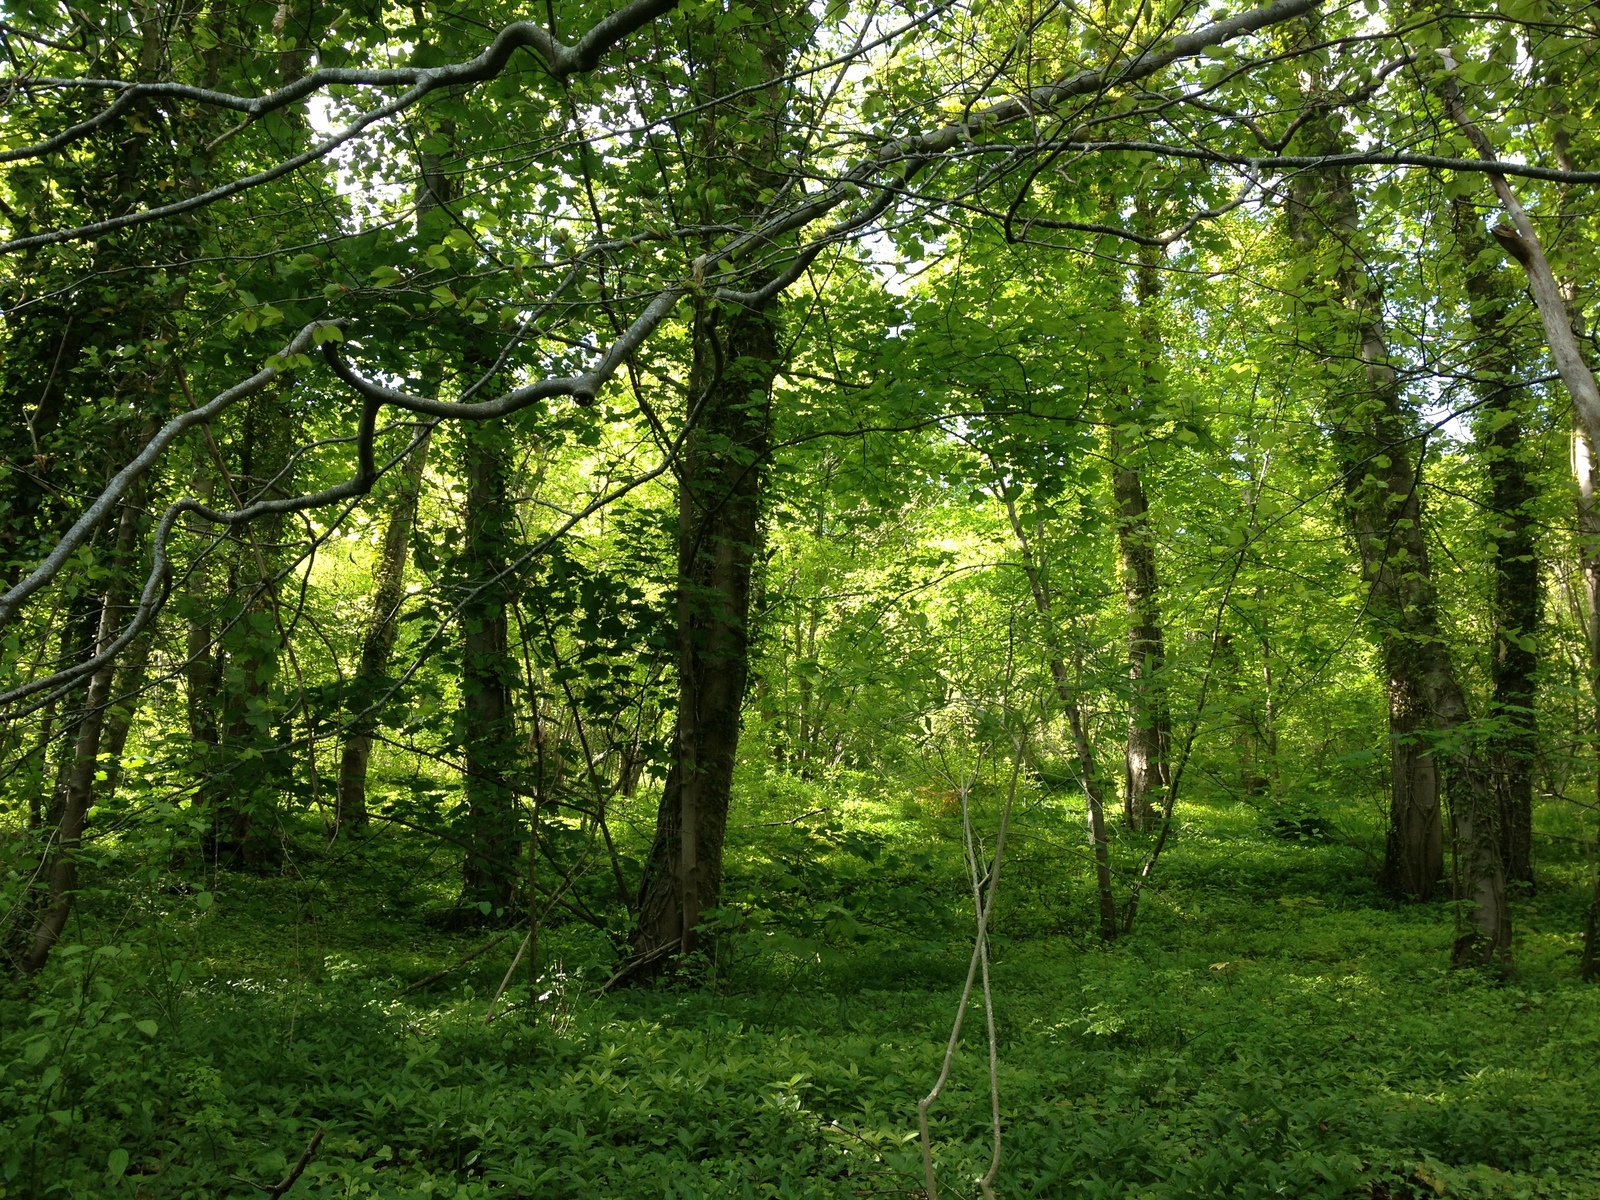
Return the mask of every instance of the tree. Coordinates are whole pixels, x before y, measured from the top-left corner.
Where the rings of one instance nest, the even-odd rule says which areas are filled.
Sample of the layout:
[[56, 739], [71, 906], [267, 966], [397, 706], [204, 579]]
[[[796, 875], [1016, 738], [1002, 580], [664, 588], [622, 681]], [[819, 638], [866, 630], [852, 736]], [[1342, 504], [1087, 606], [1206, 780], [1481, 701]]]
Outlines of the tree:
[[[192, 734], [264, 814], [299, 783], [285, 734], [312, 692], [271, 694], [279, 653], [296, 668], [294, 627], [273, 594], [334, 525], [405, 458], [379, 455], [385, 409], [460, 425], [464, 585], [417, 652], [460, 641], [463, 726], [469, 873], [513, 864], [516, 689], [505, 610], [529, 563], [608, 505], [669, 475], [677, 481], [679, 702], [672, 755], [641, 889], [634, 949], [644, 966], [693, 949], [700, 915], [715, 903], [748, 661], [752, 577], [781, 403], [774, 382], [785, 359], [824, 343], [810, 309], [780, 297], [810, 285], [824, 310], [833, 273], [862, 278], [877, 234], [945, 254], [980, 225], [1025, 257], [1144, 248], [1137, 285], [1149, 309], [1162, 247], [1207, 241], [1228, 213], [1259, 234], [1263, 194], [1287, 193], [1302, 262], [1325, 267], [1295, 331], [1327, 360], [1328, 409], [1396, 707], [1397, 890], [1422, 895], [1439, 875], [1434, 763], [1448, 763], [1459, 839], [1483, 930], [1468, 958], [1504, 950], [1483, 771], [1427, 566], [1415, 420], [1382, 340], [1382, 293], [1360, 259], [1362, 172], [1376, 164], [1583, 185], [1595, 181], [1578, 170], [1386, 148], [1425, 128], [1401, 110], [1369, 145], [1344, 136], [1345, 125], [1408, 63], [1398, 30], [1300, 32], [1316, 0], [1283, 0], [1225, 17], [1098, 10], [1059, 30], [1034, 13], [822, 14], [734, 6], [678, 12], [670, 0], [637, 0], [604, 14], [577, 3], [535, 24], [486, 3], [467, 20], [417, 7], [407, 31], [389, 32], [376, 12], [276, 10], [272, 56], [219, 54], [216, 20], [168, 13], [169, 47], [118, 78], [95, 25], [71, 14], [40, 19], [35, 104], [5, 152], [8, 275], [72, 294], [100, 269], [82, 246], [120, 248], [145, 279], [161, 281], [200, 353], [203, 401], [109, 455], [111, 483], [83, 484], [87, 505], [18, 505], [20, 550], [0, 612], [38, 657], [70, 618], [43, 616], [42, 594], [70, 585], [104, 522], [143, 477], [163, 499], [182, 490], [165, 457], [201, 424], [223, 430], [214, 485], [248, 481], [230, 508], [178, 498], [153, 527], [139, 604], [109, 637], [87, 638], [90, 604], [73, 606], [77, 660], [13, 674], [0, 704], [50, 704], [91, 680], [162, 618], [175, 530], [234, 535], [232, 582], [214, 613], [189, 605]], [[108, 166], [116, 139], [195, 110], [208, 116], [193, 183], [171, 195], [144, 163], [114, 209], [38, 187], [42, 171], [68, 157]], [[635, 439], [626, 464], [528, 539], [510, 538], [517, 443], [579, 431], [589, 447]], [[1135, 731], [1159, 730], [1165, 710], [1146, 689], [1176, 644], [1149, 621], [1155, 591], [1142, 477], [1115, 491], [1129, 529], [1139, 633]], [[182, 287], [144, 262], [145, 240], [172, 223], [228, 243], [210, 258], [184, 248]], [[419, 191], [407, 172], [464, 180], [431, 220], [409, 221]], [[438, 397], [444, 375], [404, 384], [430, 356], [474, 367], [453, 401]], [[48, 380], [46, 339], [33, 338], [19, 381]], [[140, 358], [168, 370], [177, 359], [161, 339], [145, 339]], [[254, 261], [251, 291], [210, 263]], [[207, 326], [201, 294], [226, 298], [233, 315]], [[514, 885], [501, 873], [480, 901], [508, 906]], [[1158, 392], [1150, 329], [1138, 388]], [[314, 95], [326, 99], [327, 131], [298, 115]], [[250, 237], [225, 233], [221, 214], [249, 212]], [[402, 67], [371, 65], [403, 42], [414, 59]], [[301, 328], [267, 355], [277, 321]], [[829, 398], [830, 423], [843, 422], [850, 406]], [[1089, 381], [1104, 410], [1109, 372]]]

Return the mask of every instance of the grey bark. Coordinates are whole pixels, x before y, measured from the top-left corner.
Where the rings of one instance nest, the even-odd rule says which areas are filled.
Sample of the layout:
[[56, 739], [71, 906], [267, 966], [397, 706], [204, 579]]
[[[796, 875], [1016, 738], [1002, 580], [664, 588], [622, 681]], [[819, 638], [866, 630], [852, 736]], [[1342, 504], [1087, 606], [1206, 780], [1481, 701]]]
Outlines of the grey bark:
[[405, 594], [405, 576], [409, 547], [418, 507], [429, 444], [425, 435], [400, 474], [399, 486], [393, 498], [374, 575], [374, 583], [366, 629], [363, 635], [359, 665], [350, 687], [354, 716], [342, 747], [335, 814], [335, 831], [363, 831], [368, 824], [366, 784], [378, 714], [369, 710], [379, 701], [397, 634], [398, 611]]
[[1470, 205], [1458, 199], [1454, 207], [1455, 234], [1463, 257], [1473, 339], [1473, 359], [1480, 404], [1479, 441], [1490, 484], [1491, 540], [1494, 580], [1491, 608], [1494, 624], [1491, 670], [1493, 728], [1486, 743], [1499, 801], [1500, 845], [1508, 882], [1532, 885], [1532, 796], [1538, 733], [1536, 706], [1537, 655], [1532, 642], [1541, 620], [1541, 591], [1532, 507], [1537, 494], [1515, 381], [1516, 350], [1509, 322], [1515, 295]]
[[[1510, 930], [1498, 836], [1498, 808], [1488, 770], [1466, 727], [1470, 714], [1440, 622], [1422, 517], [1421, 440], [1389, 359], [1382, 327], [1382, 289], [1359, 255], [1359, 207], [1349, 172], [1333, 170], [1296, 178], [1289, 200], [1290, 232], [1298, 252], [1320, 268], [1326, 282], [1311, 288], [1310, 312], [1322, 356], [1335, 380], [1325, 412], [1344, 478], [1344, 512], [1356, 544], [1367, 589], [1367, 619], [1381, 647], [1388, 678], [1393, 786], [1382, 882], [1399, 899], [1431, 897], [1444, 867], [1440, 796], [1448, 789], [1459, 878], [1457, 897], [1468, 918], [1452, 954], [1455, 963], [1509, 964]], [[1325, 154], [1342, 152], [1346, 136], [1337, 114], [1325, 108], [1307, 121], [1298, 135], [1303, 145]]]
[[1103, 941], [1114, 941], [1118, 934], [1116, 906], [1113, 890], [1109, 846], [1104, 811], [1104, 793], [1095, 757], [1079, 700], [1079, 690], [1073, 669], [1069, 669], [1056, 625], [1050, 589], [1013, 500], [1003, 499], [1019, 551], [1020, 558], [1037, 614], [1041, 619], [1052, 680], [1072, 734], [1086, 801], [1086, 815], [1094, 858], [1100, 936]]
[[1161, 335], [1155, 307], [1160, 295], [1159, 250], [1142, 246], [1136, 275], [1141, 393], [1113, 418], [1113, 487], [1120, 572], [1128, 623], [1128, 727], [1125, 753], [1124, 820], [1132, 830], [1151, 829], [1170, 781], [1171, 722], [1164, 688], [1165, 646], [1154, 530], [1140, 466], [1142, 437], [1118, 432], [1124, 425], [1137, 424], [1154, 404], [1161, 353]]

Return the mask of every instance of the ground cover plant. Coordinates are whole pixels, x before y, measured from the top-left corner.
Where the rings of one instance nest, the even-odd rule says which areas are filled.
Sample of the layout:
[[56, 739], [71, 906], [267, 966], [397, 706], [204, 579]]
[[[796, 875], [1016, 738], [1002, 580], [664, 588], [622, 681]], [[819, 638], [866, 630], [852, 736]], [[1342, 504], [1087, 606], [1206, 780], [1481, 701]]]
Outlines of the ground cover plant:
[[[3, 1101], [8, 1195], [237, 1195], [281, 1180], [315, 1130], [326, 1132], [293, 1195], [663, 1196], [904, 1194], [921, 1186], [914, 1108], [936, 1074], [966, 961], [962, 932], [929, 915], [959, 904], [948, 817], [884, 821], [941, 866], [909, 877], [928, 907], [900, 930], [867, 923], [903, 880], [874, 863], [840, 888], [842, 847], [814, 856], [811, 879], [786, 881], [789, 917], [742, 929], [713, 978], [600, 994], [612, 960], [575, 922], [553, 929], [532, 998], [524, 981], [491, 1025], [483, 1017], [513, 952], [506, 944], [433, 983], [407, 991], [481, 940], [439, 927], [455, 896], [424, 873], [420, 847], [392, 844], [348, 857], [336, 872], [224, 879], [217, 893], [176, 894], [159, 886], [110, 890], [34, 996], [8, 1007]], [[995, 967], [1007, 1194], [1049, 1196], [1591, 1196], [1600, 1192], [1600, 1148], [1595, 1145], [1600, 995], [1573, 977], [1573, 919], [1586, 903], [1576, 856], [1561, 861], [1518, 937], [1525, 966], [1514, 983], [1441, 965], [1454, 929], [1446, 906], [1397, 907], [1365, 878], [1359, 846], [1276, 837], [1250, 807], [1186, 805], [1165, 880], [1137, 935], [1104, 947], [1093, 936], [1092, 872], [1081, 850], [1049, 843], [1077, 813], [1049, 805], [1022, 824], [1019, 855], [1054, 881], [1000, 906]], [[981, 1037], [969, 1036], [933, 1122], [939, 1172], [951, 1194], [967, 1194], [987, 1163], [988, 1101]], [[793, 844], [764, 835], [742, 852], [730, 885], [772, 894]], [[796, 815], [789, 797], [735, 811], [768, 819]], [[848, 931], [816, 915], [831, 905], [858, 918]], [[129, 891], [165, 915], [126, 911]]]

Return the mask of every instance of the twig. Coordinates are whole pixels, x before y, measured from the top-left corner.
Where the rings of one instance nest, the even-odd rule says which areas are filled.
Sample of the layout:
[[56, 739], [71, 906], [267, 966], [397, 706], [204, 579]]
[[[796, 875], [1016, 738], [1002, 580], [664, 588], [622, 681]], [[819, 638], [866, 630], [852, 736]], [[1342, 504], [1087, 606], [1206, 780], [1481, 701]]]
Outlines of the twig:
[[277, 1200], [291, 1189], [309, 1164], [325, 1134], [325, 1129], [319, 1128], [314, 1134], [298, 1160], [278, 1184], [270, 1186], [266, 1186], [240, 1176], [232, 1176], [235, 1180], [242, 1182], [263, 1192], [272, 1200]]
[[786, 820], [760, 823], [760, 827], [778, 827], [795, 825], [808, 818], [828, 811], [826, 807], [818, 807]]
[[938, 1200], [927, 1113], [947, 1083], [976, 977], [981, 965], [988, 1036], [993, 1136], [993, 1151], [989, 1167], [978, 1183], [987, 1200], [993, 1200], [992, 1185], [1000, 1164], [1001, 1144], [997, 1040], [988, 967], [987, 930], [997, 892], [1001, 862], [1021, 768], [1023, 744], [1020, 740], [1014, 742], [1013, 768], [997, 836], [994, 855], [985, 878], [982, 873], [968, 808], [969, 786], [962, 789], [963, 826], [976, 911], [976, 934], [969, 969], [941, 1068], [932, 1090], [918, 1103], [918, 1118], [927, 1200]]
[[422, 988], [442, 978], [491, 949], [510, 935], [509, 931], [500, 934], [484, 944], [467, 952], [447, 966], [407, 986], [398, 995], [402, 997]]
[[619, 982], [643, 967], [675, 950], [681, 939], [674, 939], [640, 956], [634, 957], [623, 964], [618, 970], [600, 989], [601, 993], [606, 993]]
[[530, 929], [523, 939], [490, 1003], [483, 1022], [485, 1026], [491, 1023], [500, 1000], [506, 990], [532, 939], [533, 931]]

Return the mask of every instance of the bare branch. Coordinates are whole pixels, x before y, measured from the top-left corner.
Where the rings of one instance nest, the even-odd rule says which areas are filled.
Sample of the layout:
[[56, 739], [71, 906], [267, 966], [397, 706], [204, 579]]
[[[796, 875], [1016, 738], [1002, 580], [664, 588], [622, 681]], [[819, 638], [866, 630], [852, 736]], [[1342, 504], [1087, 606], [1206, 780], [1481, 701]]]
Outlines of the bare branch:
[[112, 80], [39, 79], [27, 81], [29, 87], [113, 89], [120, 93], [104, 112], [37, 144], [0, 153], [0, 163], [46, 155], [84, 137], [114, 120], [138, 99], [150, 96], [184, 99], [245, 114], [252, 119], [289, 106], [324, 88], [337, 85], [410, 86], [402, 95], [364, 114], [312, 147], [262, 171], [233, 180], [183, 200], [68, 229], [52, 231], [0, 243], [0, 254], [104, 235], [123, 228], [198, 209], [282, 177], [329, 154], [376, 123], [407, 109], [435, 90], [478, 83], [499, 76], [517, 49], [534, 49], [557, 81], [593, 70], [612, 46], [676, 6], [677, 0], [636, 0], [597, 23], [571, 47], [558, 42], [539, 26], [524, 20], [505, 27], [479, 56], [465, 62], [436, 67], [369, 70], [338, 68], [323, 69], [262, 97], [250, 98], [171, 82], [140, 83]]
[[581, 405], [591, 405], [604, 383], [612, 377], [623, 362], [638, 350], [686, 292], [681, 288], [670, 288], [660, 292], [626, 331], [615, 341], [592, 370], [581, 375], [546, 379], [511, 391], [493, 400], [468, 403], [451, 402], [419, 396], [365, 380], [340, 358], [336, 344], [325, 341], [322, 351], [335, 375], [371, 401], [437, 417], [476, 420], [504, 416], [547, 398], [570, 396]]
[[[173, 418], [147, 442], [143, 449], [120, 471], [36, 569], [0, 597], [0, 628], [4, 628], [29, 597], [53, 580], [76, 550], [91, 537], [102, 521], [178, 437], [194, 425], [211, 421], [232, 405], [256, 393], [282, 376], [283, 368], [271, 364], [249, 378], [218, 394], [209, 403]], [[305, 326], [276, 357], [281, 361], [311, 348], [318, 328], [339, 322], [314, 322]]]

